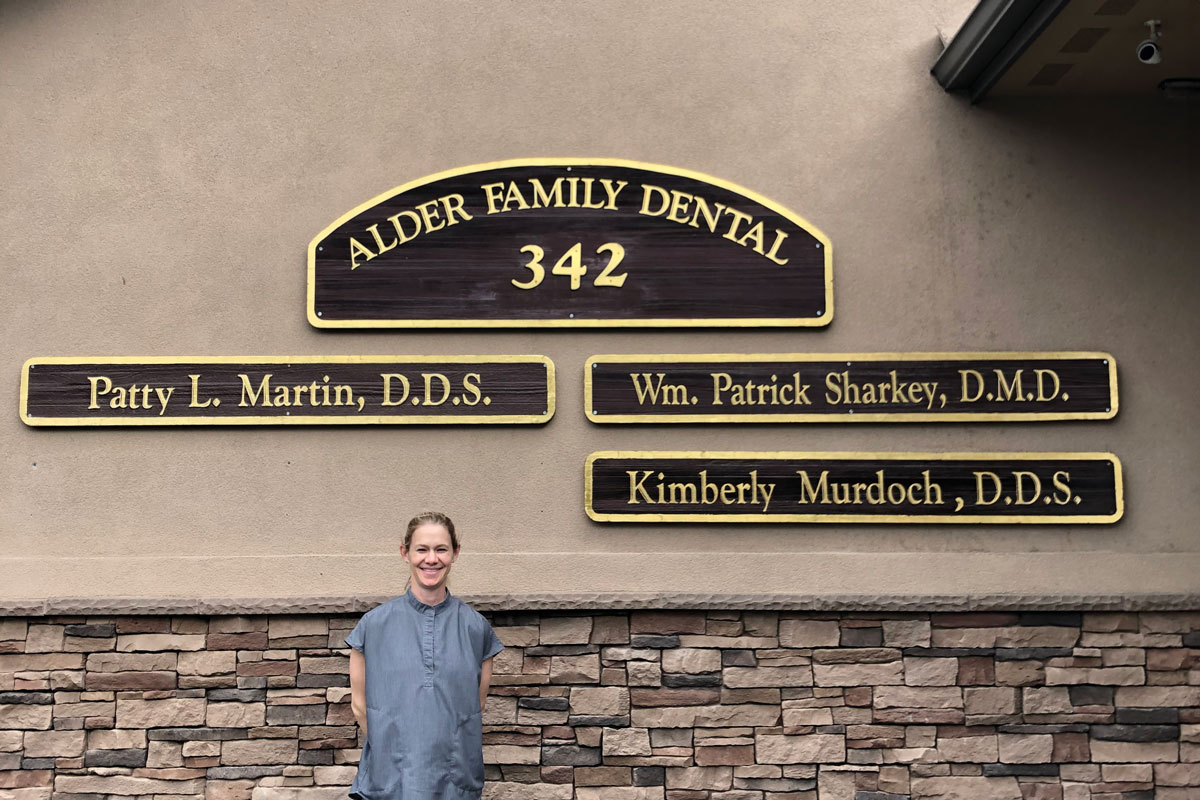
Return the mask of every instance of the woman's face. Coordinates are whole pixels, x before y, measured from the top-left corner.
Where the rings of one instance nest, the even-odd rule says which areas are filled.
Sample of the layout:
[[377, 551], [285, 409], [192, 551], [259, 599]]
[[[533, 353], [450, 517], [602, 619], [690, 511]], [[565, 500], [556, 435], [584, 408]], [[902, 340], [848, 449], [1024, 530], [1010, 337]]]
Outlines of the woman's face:
[[410, 565], [412, 580], [427, 590], [436, 591], [445, 584], [452, 565], [458, 555], [452, 548], [450, 535], [445, 526], [435, 523], [425, 523], [414, 530], [407, 550], [402, 545], [401, 554]]

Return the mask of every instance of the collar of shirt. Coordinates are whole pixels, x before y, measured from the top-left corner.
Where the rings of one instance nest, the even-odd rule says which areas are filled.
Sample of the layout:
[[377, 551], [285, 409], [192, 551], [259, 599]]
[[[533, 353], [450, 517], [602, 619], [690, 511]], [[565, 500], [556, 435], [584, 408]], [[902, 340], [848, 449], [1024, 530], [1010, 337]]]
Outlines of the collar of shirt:
[[446, 595], [442, 602], [435, 605], [431, 605], [424, 603], [417, 599], [410, 588], [404, 596], [410, 605], [419, 612], [423, 613], [429, 610], [433, 611], [435, 615], [440, 613], [450, 607], [452, 598], [450, 591], [446, 588]]

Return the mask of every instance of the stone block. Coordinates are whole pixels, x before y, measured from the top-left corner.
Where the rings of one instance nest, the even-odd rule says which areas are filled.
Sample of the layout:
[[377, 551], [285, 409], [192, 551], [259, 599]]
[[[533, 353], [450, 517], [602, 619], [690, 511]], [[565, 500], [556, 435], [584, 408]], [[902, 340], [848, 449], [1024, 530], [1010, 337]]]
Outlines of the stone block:
[[1091, 760], [1096, 763], [1157, 763], [1179, 761], [1179, 742], [1152, 742], [1146, 743], [1102, 740], [1093, 738], [1090, 742]]
[[911, 782], [912, 796], [924, 800], [1022, 800], [1022, 793], [1015, 777], [948, 776], [944, 777], [920, 777], [913, 775]]
[[0, 797], [8, 798], [18, 790], [36, 787], [51, 787], [53, 782], [53, 771], [48, 769], [24, 769], [20, 770], [0, 770]]
[[317, 766], [312, 769], [314, 783], [320, 786], [328, 785], [349, 786], [353, 781], [357, 771], [357, 767], [341, 765], [343, 766]]
[[1117, 688], [1115, 701], [1118, 706], [1143, 708], [1152, 707], [1177, 707], [1200, 706], [1200, 686], [1134, 686]]
[[250, 765], [270, 765], [295, 763], [297, 755], [297, 741], [290, 739], [225, 740], [221, 746], [221, 764], [233, 766]]
[[798, 648], [833, 647], [840, 645], [840, 626], [836, 620], [780, 619], [779, 624], [779, 642], [781, 647]]
[[555, 656], [551, 657], [550, 676], [551, 683], [598, 683], [600, 678], [600, 660], [598, 654], [586, 654], [575, 656]]
[[719, 671], [721, 667], [721, 651], [716, 649], [678, 648], [663, 651], [661, 663], [663, 672], [695, 674]]
[[0, 728], [4, 729], [27, 730], [45, 730], [51, 728], [54, 714], [54, 706], [50, 705], [16, 704], [0, 704]]
[[592, 618], [584, 616], [578, 617], [545, 617], [541, 619], [539, 641], [541, 645], [572, 644], [588, 644], [591, 637], [592, 629]]
[[1068, 689], [1064, 687], [1027, 687], [1022, 690], [1022, 709], [1025, 714], [1067, 714], [1072, 712], [1072, 706]]
[[732, 688], [771, 687], [796, 687], [813, 685], [813, 668], [808, 666], [798, 667], [728, 667], [722, 671], [722, 680], [725, 686]]
[[653, 708], [632, 708], [631, 713], [631, 724], [636, 727], [663, 728], [725, 727], [735, 726], [762, 727], [778, 725], [781, 711], [778, 707], [753, 704], [721, 705]]
[[929, 647], [931, 643], [931, 623], [927, 620], [916, 619], [912, 620], [883, 620], [881, 624], [883, 633], [883, 645], [890, 647]]
[[179, 654], [177, 671], [182, 675], [195, 675], [210, 676], [230, 674], [236, 670], [236, 652], [232, 650], [207, 650], [199, 652], [184, 652]]
[[[1182, 764], [1160, 764], [1153, 766], [1154, 782], [1156, 786], [1179, 787], [1195, 787], [1200, 788], [1200, 763]], [[1194, 793], [1200, 797], [1200, 792]]]
[[732, 789], [733, 768], [726, 766], [716, 766], [712, 767], [667, 767], [665, 777], [667, 790], [724, 791]]
[[661, 684], [662, 675], [660, 663], [656, 661], [630, 661], [626, 663], [627, 683], [631, 686], [657, 686]]
[[603, 728], [602, 750], [603, 756], [648, 756], [652, 753], [648, 729], [640, 727], [629, 728]]
[[0, 619], [0, 641], [8, 642], [15, 641], [22, 641], [26, 638], [28, 627], [27, 621], [15, 619]]
[[832, 711], [829, 707], [821, 708], [798, 708], [788, 707], [785, 703], [782, 713], [782, 720], [785, 728], [795, 728], [800, 727], [830, 725], [834, 724]]
[[1047, 734], [1012, 734], [1000, 733], [998, 736], [999, 758], [1001, 762], [1012, 764], [1043, 764], [1052, 762], [1054, 741], [1052, 736]]
[[182, 780], [163, 780], [125, 775], [67, 775], [61, 774], [55, 777], [55, 791], [59, 793], [103, 795], [202, 795], [204, 791], [204, 779]]
[[82, 730], [30, 730], [24, 734], [24, 757], [29, 758], [44, 758], [57, 757], [70, 758], [82, 756], [84, 752], [86, 732]]
[[520, 764], [535, 765], [540, 763], [541, 750], [539, 746], [493, 745], [484, 744], [483, 749], [484, 762], [488, 764]]
[[844, 761], [846, 756], [845, 737], [840, 735], [822, 734], [797, 735], [756, 733], [755, 737], [755, 750], [758, 762], [768, 764], [827, 763], [838, 763]]
[[881, 663], [849, 663], [815, 664], [812, 667], [814, 683], [819, 686], [850, 686], [895, 685], [904, 683], [903, 661], [898, 660]]
[[1145, 683], [1145, 672], [1143, 667], [1080, 668], [1047, 666], [1045, 673], [1047, 685], [1067, 685], [1078, 684], [1124, 686], [1137, 686]]
[[[638, 706], [664, 706], [707, 705], [723, 702], [722, 693], [717, 688], [701, 687], [689, 688], [635, 688], [630, 691], [631, 704]], [[774, 702], [778, 702], [777, 696]]]
[[300, 658], [300, 672], [322, 675], [349, 673], [350, 667], [350, 659], [345, 656], [323, 656], [321, 657], [314, 657]]
[[180, 726], [204, 726], [206, 702], [204, 698], [177, 698], [156, 700], [142, 700], [136, 699], [118, 700], [116, 704], [116, 726], [122, 728], [146, 728]]
[[143, 730], [110, 729], [106, 730], [94, 730], [87, 733], [87, 748], [91, 750], [112, 749], [146, 748], [147, 744], [147, 733]]
[[[490, 781], [485, 783], [481, 800], [574, 800], [602, 800], [602, 795], [596, 793], [605, 790], [584, 788], [580, 790], [581, 794], [576, 794], [572, 784], [505, 782]], [[645, 800], [660, 800], [663, 796], [659, 786], [659, 795], [646, 796]], [[614, 800], [644, 800], [641, 798], [614, 798]], [[492, 763], [485, 758], [486, 763]], [[582, 794], [586, 792], [593, 794]]]
[[181, 651], [200, 651], [206, 647], [205, 635], [195, 634], [141, 633], [139, 634], [118, 634], [116, 650], [120, 652]]
[[949, 686], [955, 684], [958, 676], [959, 662], [956, 658], [934, 658], [906, 657], [903, 662], [904, 666], [904, 684], [911, 686]]
[[101, 652], [87, 654], [86, 667], [89, 673], [94, 672], [108, 673], [129, 671], [144, 672], [176, 671], [178, 654], [173, 652], [157, 653], [127, 653]]
[[268, 633], [271, 640], [313, 636], [319, 636], [324, 637], [328, 635], [328, 620], [325, 616], [317, 615], [296, 615], [292, 616], [271, 616], [268, 620]]
[[18, 653], [16, 654], [0, 654], [0, 673], [43, 672], [54, 670], [67, 670], [80, 669], [83, 664], [83, 653], [48, 653], [44, 654]]
[[879, 686], [874, 690], [873, 705], [876, 709], [896, 708], [963, 709], [963, 690], [956, 687], [927, 687]]
[[272, 787], [260, 785], [252, 789], [251, 800], [345, 800], [346, 794], [346, 788], [341, 786]]
[[1007, 626], [979, 628], [933, 628], [931, 638], [932, 646], [940, 648], [962, 648], [979, 649], [1000, 647], [1005, 648], [1050, 648], [1075, 647], [1081, 635], [1078, 629], [1071, 627], [1047, 626]]
[[642, 633], [665, 634], [703, 634], [706, 629], [706, 617], [704, 612], [698, 611], [651, 610], [653, 611], [635, 611], [631, 614], [630, 625], [631, 634]]
[[176, 688], [177, 677], [175, 671], [157, 671], [153, 672], [87, 672], [85, 679], [85, 685], [88, 690], [167, 690]]
[[247, 728], [266, 725], [266, 706], [262, 703], [210, 702], [207, 706], [205, 722], [208, 727], [221, 728], [234, 728], [238, 727]]
[[999, 760], [999, 753], [998, 740], [996, 734], [988, 734], [977, 736], [965, 736], [953, 737], [939, 736], [937, 742], [937, 749], [941, 758], [947, 761], [957, 763], [974, 763], [978, 764], [995, 762]]
[[29, 624], [25, 644], [25, 653], [49, 653], [62, 651], [64, 643], [64, 625]]
[[1054, 744], [1052, 756], [1053, 763], [1087, 762], [1091, 760], [1089, 740], [1087, 733], [1077, 732], [1053, 733]]
[[98, 750], [90, 750], [85, 753], [84, 760], [84, 766], [88, 768], [107, 767], [139, 768], [147, 766], [147, 750], [140, 748], [132, 748], [128, 749]]
[[157, 768], [181, 767], [183, 763], [182, 750], [182, 743], [174, 741], [150, 741], [148, 748], [146, 766]]
[[630, 690], [623, 687], [573, 687], [570, 691], [569, 711], [573, 715], [621, 716], [630, 712]]
[[1017, 713], [1017, 689], [1008, 687], [963, 688], [964, 710], [969, 715], [1008, 715]]

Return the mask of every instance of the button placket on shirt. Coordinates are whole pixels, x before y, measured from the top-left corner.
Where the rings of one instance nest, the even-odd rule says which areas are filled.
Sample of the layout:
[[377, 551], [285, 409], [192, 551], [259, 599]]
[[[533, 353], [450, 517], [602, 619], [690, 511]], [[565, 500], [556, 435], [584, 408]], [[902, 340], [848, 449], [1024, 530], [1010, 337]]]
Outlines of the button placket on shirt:
[[434, 654], [434, 635], [435, 609], [427, 607], [424, 611], [424, 628], [422, 640], [422, 651], [424, 670], [424, 686], [433, 686]]

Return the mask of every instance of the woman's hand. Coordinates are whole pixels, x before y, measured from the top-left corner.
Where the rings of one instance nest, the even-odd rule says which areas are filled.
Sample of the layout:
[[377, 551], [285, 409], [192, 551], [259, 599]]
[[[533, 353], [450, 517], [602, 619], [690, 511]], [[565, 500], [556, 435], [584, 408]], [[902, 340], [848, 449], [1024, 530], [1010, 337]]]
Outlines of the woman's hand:
[[[489, 658], [482, 662], [481, 669], [481, 678], [479, 690], [479, 699], [481, 712], [484, 710], [489, 689], [492, 672], [492, 658]], [[353, 660], [351, 666], [353, 671]]]

